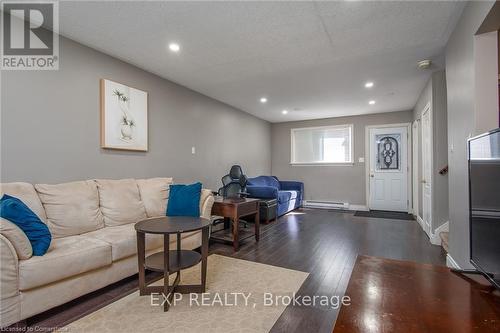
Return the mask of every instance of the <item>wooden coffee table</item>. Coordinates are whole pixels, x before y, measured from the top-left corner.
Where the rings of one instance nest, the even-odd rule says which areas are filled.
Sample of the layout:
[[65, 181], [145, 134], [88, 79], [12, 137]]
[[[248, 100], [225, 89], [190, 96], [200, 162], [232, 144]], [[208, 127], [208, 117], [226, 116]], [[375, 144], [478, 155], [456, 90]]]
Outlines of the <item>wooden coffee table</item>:
[[[174, 293], [201, 293], [205, 292], [208, 249], [208, 244], [210, 220], [199, 217], [160, 217], [141, 221], [135, 224], [137, 236], [138, 263], [139, 275], [139, 290], [141, 296], [153, 293], [159, 293], [167, 296], [168, 302], [164, 302], [164, 311], [168, 311], [171, 300], [172, 301]], [[187, 250], [181, 250], [181, 233], [196, 231], [202, 229], [202, 239], [201, 254], [195, 251]], [[180, 271], [198, 264], [201, 260], [202, 265], [201, 270], [201, 284], [197, 285], [179, 285], [180, 277]], [[145, 233], [154, 234], [160, 234], [164, 235], [164, 251], [145, 257]], [[164, 273], [164, 281], [163, 286], [148, 286], [145, 282], [145, 269]], [[175, 234], [177, 238], [177, 250], [169, 250], [170, 234]], [[174, 283], [169, 286], [169, 275], [176, 272], [176, 277]]]
[[210, 239], [225, 241], [232, 241], [234, 251], [238, 251], [240, 238], [239, 231], [239, 221], [241, 217], [250, 216], [254, 215], [255, 234], [248, 236], [250, 237], [254, 235], [256, 240], [259, 241], [260, 228], [259, 211], [259, 203], [260, 199], [250, 198], [224, 198], [216, 195], [212, 209], [212, 215], [220, 216], [232, 220], [232, 234], [228, 234], [224, 230], [222, 231], [213, 232]]

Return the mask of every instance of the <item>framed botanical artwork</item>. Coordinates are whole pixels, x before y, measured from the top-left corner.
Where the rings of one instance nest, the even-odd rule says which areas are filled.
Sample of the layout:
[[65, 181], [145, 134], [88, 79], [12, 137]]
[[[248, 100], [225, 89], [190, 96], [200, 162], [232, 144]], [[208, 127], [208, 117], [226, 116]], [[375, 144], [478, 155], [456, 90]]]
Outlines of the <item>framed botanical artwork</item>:
[[101, 148], [138, 151], [148, 151], [148, 96], [147, 92], [120, 83], [105, 79], [100, 79], [100, 87], [101, 129]]

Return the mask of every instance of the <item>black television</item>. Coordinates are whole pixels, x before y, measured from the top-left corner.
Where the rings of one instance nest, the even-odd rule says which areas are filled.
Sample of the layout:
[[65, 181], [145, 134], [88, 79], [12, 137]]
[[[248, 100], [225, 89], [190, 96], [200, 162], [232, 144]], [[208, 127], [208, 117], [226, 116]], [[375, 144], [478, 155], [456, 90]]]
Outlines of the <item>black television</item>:
[[470, 263], [497, 288], [500, 289], [500, 128], [468, 140], [469, 188], [470, 250]]

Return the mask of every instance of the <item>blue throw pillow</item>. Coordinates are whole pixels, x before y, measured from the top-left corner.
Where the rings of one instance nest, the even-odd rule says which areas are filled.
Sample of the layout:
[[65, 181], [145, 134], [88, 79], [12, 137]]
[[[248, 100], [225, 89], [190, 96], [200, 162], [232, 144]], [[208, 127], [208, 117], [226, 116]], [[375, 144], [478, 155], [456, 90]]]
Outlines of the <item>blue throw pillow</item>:
[[188, 185], [170, 185], [170, 191], [169, 198], [166, 215], [169, 216], [190, 216], [199, 217], [200, 215], [199, 205], [201, 193], [202, 185], [200, 182], [194, 184]]
[[34, 256], [43, 256], [47, 251], [51, 242], [51, 235], [49, 229], [31, 209], [23, 203], [20, 199], [4, 194], [0, 201], [0, 216], [5, 219], [8, 220], [16, 225], [25, 233], [31, 244]]

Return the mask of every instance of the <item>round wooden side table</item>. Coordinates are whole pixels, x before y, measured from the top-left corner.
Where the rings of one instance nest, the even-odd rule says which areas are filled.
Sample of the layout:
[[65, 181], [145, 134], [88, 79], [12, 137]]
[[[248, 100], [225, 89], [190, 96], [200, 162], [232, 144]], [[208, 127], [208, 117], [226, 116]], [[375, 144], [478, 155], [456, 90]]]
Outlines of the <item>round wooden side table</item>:
[[[168, 299], [164, 303], [164, 311], [168, 311], [170, 305], [173, 299], [174, 293], [201, 293], [205, 292], [210, 220], [200, 217], [166, 217], [152, 218], [135, 223], [135, 228], [137, 235], [137, 245], [140, 295], [149, 295], [153, 293], [159, 293], [164, 295]], [[196, 231], [201, 229], [202, 235], [202, 239], [201, 254], [195, 251], [181, 249], [181, 233]], [[201, 284], [197, 285], [179, 285], [181, 270], [191, 267], [202, 261], [201, 274]], [[155, 253], [147, 257], [145, 255], [145, 234], [164, 234], [164, 248], [162, 252]], [[147, 269], [164, 273], [164, 281], [163, 286], [150, 286], [145, 283], [145, 269]], [[169, 250], [170, 236], [174, 234], [177, 236], [177, 246], [176, 250]], [[176, 278], [172, 285], [169, 285], [169, 275], [176, 272]]]

